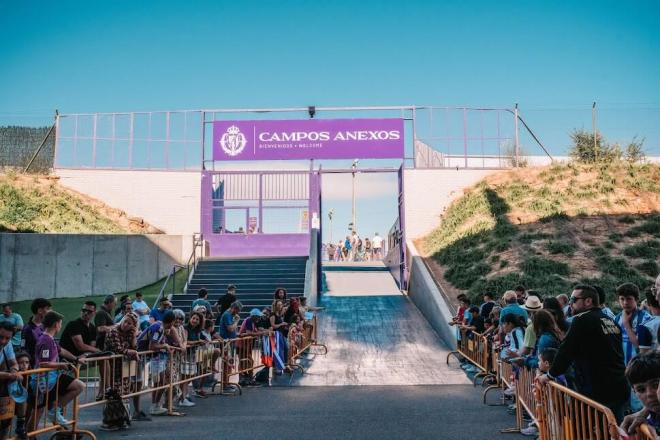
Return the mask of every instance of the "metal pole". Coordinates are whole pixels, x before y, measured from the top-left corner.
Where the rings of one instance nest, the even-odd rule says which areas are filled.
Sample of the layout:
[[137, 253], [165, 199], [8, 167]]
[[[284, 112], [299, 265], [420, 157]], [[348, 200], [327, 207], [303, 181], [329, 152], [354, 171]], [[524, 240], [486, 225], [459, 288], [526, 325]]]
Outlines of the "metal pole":
[[518, 112], [519, 114], [518, 106], [518, 102], [515, 105], [514, 113], [515, 135], [514, 157], [514, 161], [515, 167], [519, 167], [519, 126], [518, 117], [519, 119]]
[[355, 187], [355, 181], [356, 175], [357, 161], [354, 161], [352, 167], [352, 231], [357, 231], [356, 218], [356, 208]]
[[592, 122], [593, 140], [594, 156], [594, 160], [596, 160], [598, 155], [597, 142], [596, 121], [596, 102], [594, 101], [592, 105]]

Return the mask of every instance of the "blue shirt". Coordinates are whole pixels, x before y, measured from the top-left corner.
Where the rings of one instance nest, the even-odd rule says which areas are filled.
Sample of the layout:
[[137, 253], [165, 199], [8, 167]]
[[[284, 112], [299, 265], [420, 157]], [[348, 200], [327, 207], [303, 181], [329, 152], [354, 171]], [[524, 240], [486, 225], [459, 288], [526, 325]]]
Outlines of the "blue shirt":
[[[623, 325], [623, 321], [622, 312], [616, 315], [615, 321], [621, 329], [622, 333], [624, 360], [625, 365], [628, 365], [629, 361], [637, 354], [637, 351], [629, 339], [628, 334]], [[630, 325], [638, 336], [638, 326], [640, 326], [651, 320], [651, 316], [646, 310], [638, 309], [631, 320]]]
[[508, 314], [514, 314], [523, 317], [526, 324], [528, 319], [528, 314], [526, 310], [516, 303], [510, 304], [503, 308], [500, 313], [500, 322], [502, 325], [504, 316]]
[[652, 318], [643, 324], [637, 326], [637, 333], [638, 341], [640, 349], [643, 348], [651, 350], [654, 350], [658, 348], [658, 337], [660, 330], [660, 316], [653, 316]]
[[[24, 323], [22, 318], [19, 314], [15, 313], [11, 313], [9, 317], [5, 316], [4, 314], [0, 314], [0, 323], [6, 321], [11, 323], [15, 327], [23, 327]], [[12, 335], [11, 342], [13, 346], [20, 347], [21, 345], [21, 331], [19, 330]]]
[[10, 342], [0, 349], [0, 364], [4, 363], [7, 360], [15, 360], [15, 355], [12, 344]]
[[166, 310], [161, 310], [157, 308], [156, 308], [152, 310], [151, 311], [149, 316], [153, 318], [154, 318], [155, 321], [161, 321], [162, 323], [163, 315], [165, 314]]
[[223, 339], [227, 339], [236, 338], [237, 334], [235, 329], [231, 332], [227, 330], [228, 326], [234, 325], [234, 319], [231, 310], [227, 310], [221, 315], [219, 325], [219, 331], [220, 335]]

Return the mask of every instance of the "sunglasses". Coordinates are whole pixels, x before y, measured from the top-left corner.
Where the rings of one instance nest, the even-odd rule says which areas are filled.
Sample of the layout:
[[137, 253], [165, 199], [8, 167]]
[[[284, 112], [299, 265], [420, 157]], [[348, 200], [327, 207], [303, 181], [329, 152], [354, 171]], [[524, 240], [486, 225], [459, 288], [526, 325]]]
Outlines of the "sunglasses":
[[573, 296], [569, 299], [569, 303], [572, 304], [580, 300], [585, 299], [582, 297]]
[[86, 314], [90, 313], [94, 313], [94, 310], [92, 310], [83, 308], [82, 307], [81, 312]]

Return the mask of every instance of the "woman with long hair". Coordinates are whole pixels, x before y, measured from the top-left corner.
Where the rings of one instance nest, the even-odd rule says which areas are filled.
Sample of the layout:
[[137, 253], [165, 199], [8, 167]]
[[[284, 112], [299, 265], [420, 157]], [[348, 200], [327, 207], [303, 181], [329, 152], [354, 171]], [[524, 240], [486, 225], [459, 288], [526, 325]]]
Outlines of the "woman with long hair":
[[567, 321], [560, 303], [555, 297], [549, 297], [544, 299], [543, 304], [543, 308], [551, 313], [555, 320], [556, 325], [561, 331], [564, 335], [568, 331], [569, 325], [568, 321]]
[[287, 340], [289, 324], [284, 320], [284, 303], [280, 300], [276, 300], [273, 305], [273, 309], [270, 318], [271, 329], [275, 330], [276, 346], [278, 356], [275, 356], [275, 373], [279, 375], [282, 374], [282, 370], [288, 370], [287, 362], [288, 352]]
[[526, 359], [526, 365], [531, 368], [538, 368], [538, 355], [548, 348], [553, 348], [557, 349], [563, 340], [564, 334], [557, 325], [554, 317], [549, 310], [542, 309], [533, 314], [532, 321], [534, 331], [537, 336], [535, 349], [532, 354]]

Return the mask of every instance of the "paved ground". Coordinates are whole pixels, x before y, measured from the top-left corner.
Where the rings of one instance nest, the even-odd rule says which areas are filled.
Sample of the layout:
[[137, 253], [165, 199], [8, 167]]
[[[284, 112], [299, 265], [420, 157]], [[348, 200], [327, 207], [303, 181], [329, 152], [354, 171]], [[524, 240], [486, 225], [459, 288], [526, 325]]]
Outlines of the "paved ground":
[[[150, 422], [134, 423], [129, 430], [109, 433], [97, 431], [98, 422], [82, 424], [96, 431], [100, 440], [125, 438], [156, 439], [233, 439], [431, 439], [447, 440], [516, 439], [524, 437], [511, 434], [499, 434], [500, 429], [514, 426], [514, 418], [501, 407], [491, 407], [481, 404], [481, 389], [466, 385], [445, 385], [441, 386], [411, 386], [283, 387], [247, 389], [241, 397], [210, 397], [199, 402], [198, 406], [186, 410], [186, 417], [159, 417]], [[99, 410], [85, 410], [86, 419], [100, 420]]]
[[[278, 377], [271, 388], [248, 388], [241, 397], [214, 396], [197, 401], [198, 406], [186, 410], [186, 417], [156, 417], [153, 421], [136, 423], [127, 431], [107, 433], [98, 431], [101, 418], [100, 408], [83, 410], [83, 426], [96, 431], [99, 439], [138, 438], [214, 439], [219, 438], [244, 439], [412, 439], [427, 438], [461, 440], [500, 437], [499, 430], [514, 425], [514, 418], [501, 407], [489, 407], [481, 403], [481, 390], [472, 387], [454, 359], [448, 368], [445, 361], [448, 350], [439, 340], [422, 315], [406, 296], [401, 295], [388, 272], [341, 272], [327, 272], [328, 291], [320, 303], [327, 309], [319, 314], [319, 340], [329, 345], [327, 356], [309, 356], [303, 362], [307, 373]], [[147, 398], [143, 398], [143, 408], [148, 408]]]

